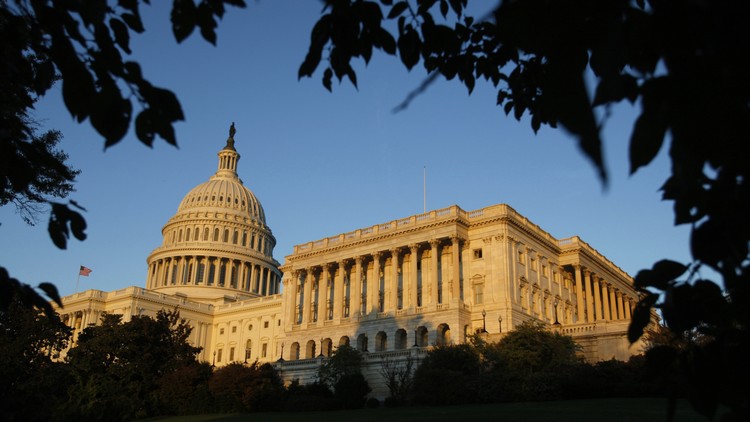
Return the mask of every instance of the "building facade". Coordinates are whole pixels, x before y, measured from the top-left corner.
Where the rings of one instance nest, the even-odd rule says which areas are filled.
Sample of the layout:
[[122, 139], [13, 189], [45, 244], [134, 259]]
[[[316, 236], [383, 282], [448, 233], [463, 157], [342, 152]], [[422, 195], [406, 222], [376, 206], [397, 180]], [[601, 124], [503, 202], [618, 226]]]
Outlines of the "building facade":
[[285, 380], [311, 381], [319, 364], [340, 344], [348, 344], [365, 353], [365, 370], [376, 394], [384, 394], [379, 372], [381, 361], [419, 358], [429, 346], [464, 342], [474, 332], [495, 340], [524, 321], [536, 320], [575, 338], [587, 360], [625, 359], [640, 352], [640, 344], [630, 345], [626, 336], [631, 313], [639, 297], [630, 276], [577, 236], [558, 240], [504, 203], [468, 212], [455, 205], [297, 245], [281, 266], [273, 257], [275, 241], [260, 202], [238, 177], [237, 167], [240, 157], [235, 148], [233, 125], [225, 147], [219, 153], [219, 169], [208, 181], [190, 190], [162, 231], [164, 242], [147, 257], [148, 269], [145, 288], [131, 287], [111, 292], [89, 290], [63, 298], [64, 308], [59, 310], [63, 318], [78, 333], [89, 324], [96, 324], [103, 312], [123, 314], [126, 321], [134, 315], [153, 315], [161, 309], [177, 309], [193, 328], [190, 341], [203, 349], [198, 358], [216, 365], [247, 361], [274, 362]]

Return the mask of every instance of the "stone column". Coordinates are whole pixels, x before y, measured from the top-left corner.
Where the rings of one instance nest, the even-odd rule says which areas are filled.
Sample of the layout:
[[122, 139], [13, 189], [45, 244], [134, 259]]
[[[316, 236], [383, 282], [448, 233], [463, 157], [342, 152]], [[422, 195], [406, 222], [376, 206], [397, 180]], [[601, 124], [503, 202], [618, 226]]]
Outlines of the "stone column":
[[350, 304], [351, 308], [350, 313], [351, 316], [356, 316], [362, 313], [361, 293], [362, 279], [361, 275], [362, 271], [362, 256], [356, 256], [355, 259], [355, 272], [351, 292]]
[[610, 291], [610, 303], [612, 316], [612, 320], [616, 320], [620, 319], [620, 317], [617, 313], [616, 298], [616, 293], [617, 289], [613, 286], [611, 286]]
[[311, 298], [313, 275], [313, 269], [309, 267], [306, 271], [306, 276], [304, 280], [303, 300], [302, 319], [302, 324], [307, 324], [310, 320], [311, 302]]
[[457, 236], [452, 236], [451, 238], [452, 246], [451, 244], [452, 252], [452, 274], [451, 297], [451, 301], [458, 301], [460, 298], [460, 252], [460, 238]]
[[339, 276], [334, 281], [334, 299], [333, 303], [334, 309], [334, 319], [336, 320], [340, 319], [342, 315], [343, 305], [343, 292], [345, 273], [345, 260], [338, 261]]
[[602, 284], [603, 312], [603, 318], [608, 321], [611, 321], [611, 316], [609, 300], [609, 284], [602, 280]]
[[387, 306], [386, 310], [393, 310], [395, 315], [395, 312], [398, 308], [398, 296], [399, 262], [399, 252], [400, 248], [395, 248], [390, 250], [391, 256], [391, 279], [389, 285], [388, 299]]
[[593, 275], [593, 284], [594, 300], [595, 316], [596, 320], [603, 320], [602, 306], [600, 280], [597, 275]]
[[321, 320], [329, 320], [329, 298], [328, 289], [330, 273], [330, 264], [326, 263], [321, 266], [322, 268], [321, 276], [319, 282], [319, 290], [318, 319]]
[[271, 285], [271, 278], [272, 272], [271, 268], [267, 268], [265, 284], [266, 284], [265, 295], [270, 295]]
[[586, 303], [586, 322], [593, 323], [595, 318], [594, 314], [593, 293], [592, 285], [591, 280], [591, 272], [588, 270], [584, 270], [585, 289]]
[[297, 324], [296, 313], [297, 307], [299, 304], [298, 300], [299, 286], [298, 287], [301, 271], [295, 270], [292, 275], [291, 280], [287, 279], [285, 289], [287, 292], [284, 302], [288, 304], [287, 314], [289, 327]]
[[374, 252], [372, 255], [372, 280], [367, 280], [367, 307], [370, 308], [369, 313], [378, 313], [378, 294], [380, 291], [380, 252]]
[[214, 271], [214, 276], [213, 283], [214, 286], [218, 286], [219, 282], [220, 272], [222, 261], [221, 263], [221, 258], [217, 257], [215, 258]]
[[628, 298], [624, 304], [625, 318], [628, 320], [630, 320], [632, 315], [631, 314], [632, 305], [632, 301], [629, 299]]
[[584, 304], [584, 300], [582, 286], [581, 265], [574, 265], [575, 275], [576, 293], [577, 299], [577, 318], [576, 322], [580, 323], [585, 321]]
[[438, 266], [439, 242], [436, 238], [429, 241], [431, 249], [430, 256], [431, 277], [430, 275], [430, 305], [438, 305], [438, 296], [439, 281]]
[[617, 306], [618, 314], [620, 317], [620, 319], [624, 319], [625, 317], [623, 306], [623, 293], [618, 291], [617, 294]]
[[410, 254], [410, 270], [409, 297], [409, 307], [413, 309], [417, 308], [418, 300], [418, 271], [419, 249], [419, 244], [409, 244]]

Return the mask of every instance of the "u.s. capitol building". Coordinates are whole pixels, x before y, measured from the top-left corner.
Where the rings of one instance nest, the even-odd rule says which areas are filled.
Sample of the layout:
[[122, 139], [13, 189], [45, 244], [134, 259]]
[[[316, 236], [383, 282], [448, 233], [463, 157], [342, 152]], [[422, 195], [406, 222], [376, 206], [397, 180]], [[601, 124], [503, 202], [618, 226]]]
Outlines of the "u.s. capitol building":
[[219, 154], [218, 171], [206, 182], [195, 187], [182, 200], [175, 215], [163, 226], [163, 243], [149, 255], [146, 286], [110, 291], [89, 290], [65, 297], [61, 316], [77, 332], [99, 321], [102, 312], [123, 314], [126, 322], [132, 315], [153, 315], [160, 309], [177, 309], [193, 328], [190, 342], [203, 348], [198, 358], [220, 367], [230, 362], [275, 362], [285, 380], [311, 381], [320, 362], [340, 344], [348, 344], [365, 353], [365, 372], [378, 395], [380, 361], [420, 357], [429, 346], [464, 342], [470, 334], [478, 332], [492, 340], [525, 321], [536, 320], [573, 337], [581, 346], [586, 360], [626, 359], [641, 350], [641, 344], [630, 345], [626, 337], [630, 316], [639, 296], [629, 275], [577, 236], [558, 240], [504, 203], [470, 211], [453, 206], [370, 226], [294, 246], [282, 266], [273, 257], [275, 240], [260, 202], [238, 177], [237, 168], [240, 155], [234, 147], [234, 129]]

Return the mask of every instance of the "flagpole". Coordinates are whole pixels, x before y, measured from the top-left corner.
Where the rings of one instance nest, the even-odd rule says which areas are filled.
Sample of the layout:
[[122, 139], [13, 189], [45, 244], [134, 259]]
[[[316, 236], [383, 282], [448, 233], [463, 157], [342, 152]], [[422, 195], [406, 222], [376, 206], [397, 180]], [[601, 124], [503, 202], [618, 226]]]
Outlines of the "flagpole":
[[76, 291], [74, 292], [78, 293], [80, 277], [81, 275], [80, 271], [80, 267], [79, 266], [79, 271], [77, 279], [76, 287]]
[[423, 168], [423, 213], [426, 213], [426, 164]]

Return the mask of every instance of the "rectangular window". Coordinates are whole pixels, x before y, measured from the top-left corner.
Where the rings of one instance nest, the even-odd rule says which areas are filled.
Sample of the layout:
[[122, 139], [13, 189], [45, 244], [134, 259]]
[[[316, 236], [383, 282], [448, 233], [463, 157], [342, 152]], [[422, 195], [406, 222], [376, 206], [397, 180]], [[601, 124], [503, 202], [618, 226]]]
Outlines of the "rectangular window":
[[474, 259], [482, 259], [483, 257], [483, 250], [480, 248], [473, 250], [473, 255]]
[[518, 262], [522, 264], [525, 264], [524, 253], [523, 251], [519, 250], [518, 253]]
[[234, 360], [235, 347], [231, 347], [229, 353], [229, 360], [230, 362]]
[[224, 328], [220, 328], [219, 333], [221, 335], [225, 334], [224, 333]]
[[218, 349], [217, 354], [217, 362], [221, 362], [222, 360], [223, 349]]
[[474, 304], [478, 305], [479, 304], [483, 304], [483, 285], [475, 285], [474, 288]]
[[237, 329], [236, 325], [235, 327], [234, 325], [232, 328], [232, 333], [236, 333]]
[[269, 323], [270, 322], [266, 321], [264, 323], [264, 328], [268, 328], [269, 327]]
[[267, 343], [263, 343], [262, 345], [261, 352], [261, 356], [264, 358], [268, 357], [267, 356]]

